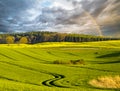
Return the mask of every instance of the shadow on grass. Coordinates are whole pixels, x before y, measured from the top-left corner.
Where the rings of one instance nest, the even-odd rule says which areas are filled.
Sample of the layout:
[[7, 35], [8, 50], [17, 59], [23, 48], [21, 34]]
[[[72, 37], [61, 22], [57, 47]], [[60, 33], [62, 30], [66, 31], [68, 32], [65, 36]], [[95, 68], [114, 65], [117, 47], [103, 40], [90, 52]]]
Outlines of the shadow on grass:
[[112, 53], [104, 55], [99, 56], [96, 58], [101, 58], [114, 57], [119, 57], [120, 56], [120, 52], [114, 52], [116, 53]]
[[99, 63], [100, 64], [111, 64], [120, 63], [120, 60], [116, 61], [107, 62]]
[[85, 67], [75, 66], [70, 66], [73, 67], [86, 69], [99, 71], [109, 72], [113, 72], [115, 71], [101, 69], [93, 68], [89, 67]]

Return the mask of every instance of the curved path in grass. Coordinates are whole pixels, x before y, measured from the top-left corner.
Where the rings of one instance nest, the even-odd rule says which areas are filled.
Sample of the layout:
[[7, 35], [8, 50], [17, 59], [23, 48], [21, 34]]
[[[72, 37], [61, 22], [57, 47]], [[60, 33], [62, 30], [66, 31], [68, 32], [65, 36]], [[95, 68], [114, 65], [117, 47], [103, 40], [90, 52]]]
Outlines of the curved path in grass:
[[[64, 86], [57, 84], [54, 83], [57, 81], [65, 78], [65, 76], [60, 74], [48, 72], [44, 70], [37, 70], [33, 68], [27, 67], [20, 65], [8, 62], [2, 61], [0, 61], [2, 63], [3, 63], [15, 66], [25, 69], [28, 69], [29, 70], [38, 72], [50, 75], [52, 75], [54, 78], [43, 81], [42, 84], [46, 86], [53, 87], [54, 86], [55, 87], [68, 88], [67, 86]], [[34, 85], [40, 86], [37, 84], [33, 83], [29, 83], [16, 80], [13, 79], [0, 76], [0, 78], [6, 79], [11, 81], [23, 83]]]
[[51, 87], [55, 86], [56, 87], [67, 88], [69, 87], [65, 86], [57, 85], [55, 82], [57, 81], [65, 78], [65, 76], [60, 74], [52, 73], [46, 73], [55, 77], [53, 79], [49, 79], [45, 81], [42, 82], [43, 85]]

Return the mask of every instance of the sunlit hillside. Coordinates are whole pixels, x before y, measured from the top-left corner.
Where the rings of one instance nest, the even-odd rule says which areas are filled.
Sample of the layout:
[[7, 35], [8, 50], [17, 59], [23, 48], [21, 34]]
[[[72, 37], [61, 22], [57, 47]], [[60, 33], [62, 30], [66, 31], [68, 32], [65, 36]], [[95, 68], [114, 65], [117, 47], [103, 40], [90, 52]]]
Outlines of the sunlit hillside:
[[[95, 80], [99, 78], [102, 82], [105, 76], [105, 79], [111, 79], [108, 77], [115, 77], [120, 75], [120, 70], [119, 72], [120, 66], [120, 41], [104, 41], [102, 42], [84, 42], [80, 43], [62, 42], [54, 42], [50, 43], [50, 42], [31, 45], [29, 44], [1, 44], [0, 47], [0, 90], [3, 91], [119, 91], [120, 85], [119, 87], [119, 83], [117, 83], [117, 88], [105, 88], [104, 86], [94, 85], [95, 82], [100, 83]], [[113, 85], [108, 84], [110, 85], [106, 87], [112, 87]], [[108, 80], [104, 82], [109, 82], [109, 80]], [[94, 79], [94, 84], [93, 82]]]

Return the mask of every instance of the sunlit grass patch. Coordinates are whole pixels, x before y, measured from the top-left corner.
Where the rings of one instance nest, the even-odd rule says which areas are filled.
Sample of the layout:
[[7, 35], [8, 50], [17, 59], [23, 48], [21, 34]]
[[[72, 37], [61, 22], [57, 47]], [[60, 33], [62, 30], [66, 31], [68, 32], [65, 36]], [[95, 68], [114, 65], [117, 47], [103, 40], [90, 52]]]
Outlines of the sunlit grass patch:
[[115, 40], [117, 41], [106, 41], [92, 42], [46, 42], [30, 45], [32, 44], [1, 44], [0, 47], [11, 48], [57, 48], [61, 47], [74, 48], [120, 48], [119, 44], [120, 46], [120, 40]]
[[[120, 43], [116, 41], [106, 41], [102, 42], [82, 42], [78, 43], [66, 42], [49, 42], [34, 44], [1, 44], [0, 47], [0, 91], [104, 91], [117, 91], [120, 89], [104, 89], [104, 87], [100, 87], [96, 86], [97, 87], [88, 86], [88, 82], [94, 78], [94, 79], [101, 75], [103, 76], [108, 75], [108, 74], [112, 76], [120, 73], [120, 61], [119, 63], [120, 57], [119, 58], [120, 50]], [[97, 85], [98, 84], [96, 79], [95, 81]], [[61, 79], [60, 76], [65, 77]]]
[[99, 77], [96, 79], [91, 80], [89, 83], [90, 84], [93, 86], [103, 88], [120, 88], [120, 76], [119, 75], [117, 76], [113, 76], [115, 77], [111, 76]]

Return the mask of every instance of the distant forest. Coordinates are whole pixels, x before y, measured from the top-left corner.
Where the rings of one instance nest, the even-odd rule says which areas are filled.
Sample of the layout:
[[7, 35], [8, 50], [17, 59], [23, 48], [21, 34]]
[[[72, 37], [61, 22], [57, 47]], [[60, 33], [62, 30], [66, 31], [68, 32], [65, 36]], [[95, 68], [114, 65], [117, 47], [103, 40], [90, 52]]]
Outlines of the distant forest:
[[65, 33], [49, 32], [42, 31], [40, 32], [34, 32], [18, 33], [14, 33], [4, 34], [0, 34], [0, 43], [3, 44], [15, 44], [13, 43], [20, 44], [18, 43], [23, 44], [32, 44], [44, 42], [84, 42], [99, 41], [114, 40], [119, 40], [120, 38], [114, 38], [102, 36], [85, 35], [81, 34], [69, 34]]

